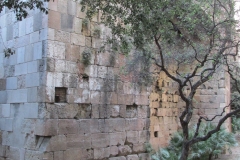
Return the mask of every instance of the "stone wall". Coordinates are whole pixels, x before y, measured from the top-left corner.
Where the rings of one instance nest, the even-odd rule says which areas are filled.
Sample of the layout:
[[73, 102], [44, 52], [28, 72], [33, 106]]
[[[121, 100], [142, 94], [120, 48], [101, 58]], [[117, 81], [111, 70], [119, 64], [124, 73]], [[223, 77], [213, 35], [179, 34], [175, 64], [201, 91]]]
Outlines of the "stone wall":
[[[150, 121], [151, 119], [150, 128], [150, 142], [155, 149], [167, 146], [172, 134], [181, 128], [179, 121], [179, 117], [183, 109], [185, 104], [178, 95], [178, 84], [166, 76], [165, 73], [161, 72], [157, 81], [154, 86], [149, 98], [150, 102]], [[223, 111], [223, 107], [224, 107], [230, 103], [230, 85], [229, 76], [225, 73], [223, 69], [219, 69], [218, 73], [210, 80], [202, 85], [197, 91], [194, 97], [194, 105], [192, 121], [190, 125], [193, 125], [197, 123], [199, 116], [202, 116], [211, 119], [217, 114], [219, 114]], [[228, 119], [224, 126], [230, 131], [231, 129], [231, 123]], [[188, 95], [190, 92], [189, 87], [185, 87], [184, 95]], [[217, 123], [221, 117], [216, 117], [212, 123]]]
[[[120, 68], [126, 60], [123, 54], [112, 56], [110, 49], [103, 53], [98, 51], [102, 41], [111, 32], [101, 25], [101, 35], [93, 35], [98, 21], [98, 14], [91, 22], [83, 23], [84, 13], [80, 12], [80, 5], [71, 0], [55, 0], [49, 3], [49, 14], [45, 15], [33, 10], [28, 17], [20, 22], [15, 21], [13, 12], [5, 10], [1, 14], [0, 21], [5, 23], [1, 23], [1, 32], [4, 44], [16, 48], [16, 53], [8, 58], [4, 57], [3, 51], [4, 47], [1, 41], [0, 75], [1, 89], [0, 93], [1, 129], [1, 146], [0, 159], [25, 160], [45, 159], [52, 160], [63, 160], [103, 159], [118, 160], [147, 159], [148, 155], [144, 146], [149, 140], [149, 121], [148, 95], [149, 91], [143, 90], [131, 83], [131, 76], [120, 74]], [[84, 64], [82, 53], [91, 52], [89, 64]]]
[[[24, 159], [33, 152], [32, 144], [35, 144], [35, 132], [32, 126], [39, 117], [38, 111], [40, 102], [44, 102], [41, 97], [42, 93], [40, 91], [44, 83], [45, 61], [46, 60], [43, 56], [43, 42], [47, 40], [47, 31], [48, 33], [47, 25], [48, 17], [37, 10], [31, 11], [29, 16], [22, 21], [17, 21], [13, 12], [5, 9], [0, 14], [0, 28], [1, 33], [0, 42], [0, 130], [1, 140], [0, 151], [0, 159], [5, 159], [5, 158], [17, 160]], [[16, 53], [9, 57], [5, 57], [3, 50], [6, 48], [12, 48]]]

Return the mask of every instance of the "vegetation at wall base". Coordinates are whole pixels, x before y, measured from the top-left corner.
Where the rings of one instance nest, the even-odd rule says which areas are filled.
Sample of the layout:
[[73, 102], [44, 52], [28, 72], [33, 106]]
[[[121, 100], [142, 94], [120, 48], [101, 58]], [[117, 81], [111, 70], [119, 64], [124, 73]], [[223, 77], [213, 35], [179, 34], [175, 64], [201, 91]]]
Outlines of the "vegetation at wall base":
[[[237, 145], [237, 141], [234, 134], [227, 131], [223, 128], [221, 128], [218, 132], [209, 138], [208, 140], [197, 143], [192, 146], [189, 153], [188, 160], [212, 160], [216, 158], [227, 150], [231, 153], [230, 147], [235, 146]], [[184, 140], [182, 131], [178, 131], [172, 136], [168, 147], [164, 148], [159, 149], [161, 150], [155, 151], [153, 150], [149, 144], [147, 147], [147, 151], [151, 154], [151, 158], [154, 160], [176, 160], [180, 158], [181, 152], [181, 148]], [[199, 131], [199, 135], [203, 136], [216, 127], [213, 124], [209, 123], [203, 123], [200, 128]], [[196, 125], [189, 130], [189, 136], [192, 137], [194, 136], [194, 132], [196, 128]]]

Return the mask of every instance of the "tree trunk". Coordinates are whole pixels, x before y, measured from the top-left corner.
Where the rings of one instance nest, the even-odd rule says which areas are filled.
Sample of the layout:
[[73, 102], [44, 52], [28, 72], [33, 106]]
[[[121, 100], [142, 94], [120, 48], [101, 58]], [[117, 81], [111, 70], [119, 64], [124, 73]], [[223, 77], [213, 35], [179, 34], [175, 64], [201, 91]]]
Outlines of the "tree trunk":
[[189, 152], [189, 144], [187, 144], [185, 143], [187, 142], [183, 143], [181, 155], [180, 160], [187, 160]]

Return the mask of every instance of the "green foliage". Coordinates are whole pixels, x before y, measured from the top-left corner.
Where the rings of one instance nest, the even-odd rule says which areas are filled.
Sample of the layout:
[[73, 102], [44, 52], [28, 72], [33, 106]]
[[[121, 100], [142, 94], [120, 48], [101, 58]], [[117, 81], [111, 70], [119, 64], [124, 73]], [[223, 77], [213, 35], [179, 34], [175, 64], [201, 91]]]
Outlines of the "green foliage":
[[48, 12], [47, 8], [44, 6], [44, 2], [48, 2], [51, 0], [29, 0], [25, 1], [17, 0], [3, 0], [1, 1], [0, 2], [0, 12], [2, 11], [4, 7], [8, 8], [9, 9], [13, 9], [13, 10], [15, 13], [17, 20], [22, 20], [22, 19], [27, 17], [29, 10], [36, 8], [41, 9], [39, 10], [47, 14]]
[[90, 63], [92, 53], [91, 49], [87, 48], [88, 49], [85, 49], [82, 53], [81, 61], [82, 60], [81, 62], [86, 66], [88, 66]]
[[232, 117], [232, 132], [235, 133], [239, 132], [240, 130], [240, 119], [239, 115], [237, 116]]
[[93, 31], [93, 36], [97, 38], [100, 38], [101, 34], [101, 30], [99, 26], [96, 26]]
[[82, 21], [82, 23], [83, 27], [87, 27], [89, 24], [89, 19], [88, 18], [84, 18]]
[[[188, 160], [206, 160], [206, 159], [210, 160], [222, 153], [224, 150], [229, 149], [229, 147], [237, 145], [237, 142], [233, 133], [227, 132], [225, 129], [221, 128], [220, 131], [212, 135], [208, 140], [200, 142], [195, 144], [191, 147], [189, 155]], [[148, 147], [148, 151], [153, 154], [152, 155], [152, 159], [155, 160], [174, 160], [179, 159], [179, 158], [181, 154], [183, 141], [183, 134], [181, 131], [177, 131], [172, 137], [170, 141], [169, 146], [154, 153], [153, 152], [149, 146]], [[208, 132], [216, 127], [210, 123], [206, 123], [208, 124], [201, 124], [199, 132], [199, 136], [203, 136]], [[194, 127], [189, 130], [189, 136], [192, 138], [194, 135], [196, 128], [197, 127]]]
[[14, 54], [15, 54], [15, 50], [14, 50], [10, 48], [8, 48], [4, 49], [4, 51], [5, 57], [9, 57]]

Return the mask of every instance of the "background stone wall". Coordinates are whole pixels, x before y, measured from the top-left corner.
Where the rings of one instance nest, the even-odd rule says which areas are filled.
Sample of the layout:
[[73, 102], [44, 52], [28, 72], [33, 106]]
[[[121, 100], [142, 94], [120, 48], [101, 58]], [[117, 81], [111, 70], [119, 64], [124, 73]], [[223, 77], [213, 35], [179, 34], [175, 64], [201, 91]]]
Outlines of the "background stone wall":
[[[165, 73], [161, 72], [157, 81], [154, 86], [152, 91], [150, 95], [150, 121], [151, 119], [150, 128], [150, 142], [153, 146], [156, 149], [167, 146], [172, 134], [181, 128], [179, 120], [179, 117], [181, 114], [185, 104], [178, 95], [178, 84], [166, 76]], [[190, 125], [194, 125], [197, 123], [199, 116], [202, 116], [209, 119], [213, 118], [216, 114], [220, 114], [223, 110], [224, 107], [230, 103], [230, 84], [229, 77], [225, 74], [223, 69], [219, 69], [218, 73], [209, 81], [203, 84], [197, 91], [194, 97], [194, 103], [193, 116], [192, 121]], [[227, 120], [224, 125], [230, 132], [231, 129], [231, 121]], [[190, 88], [186, 87], [185, 94], [187, 96], [190, 92]], [[212, 123], [217, 123], [221, 117], [216, 117]], [[192, 66], [187, 66], [185, 67], [189, 68]]]

